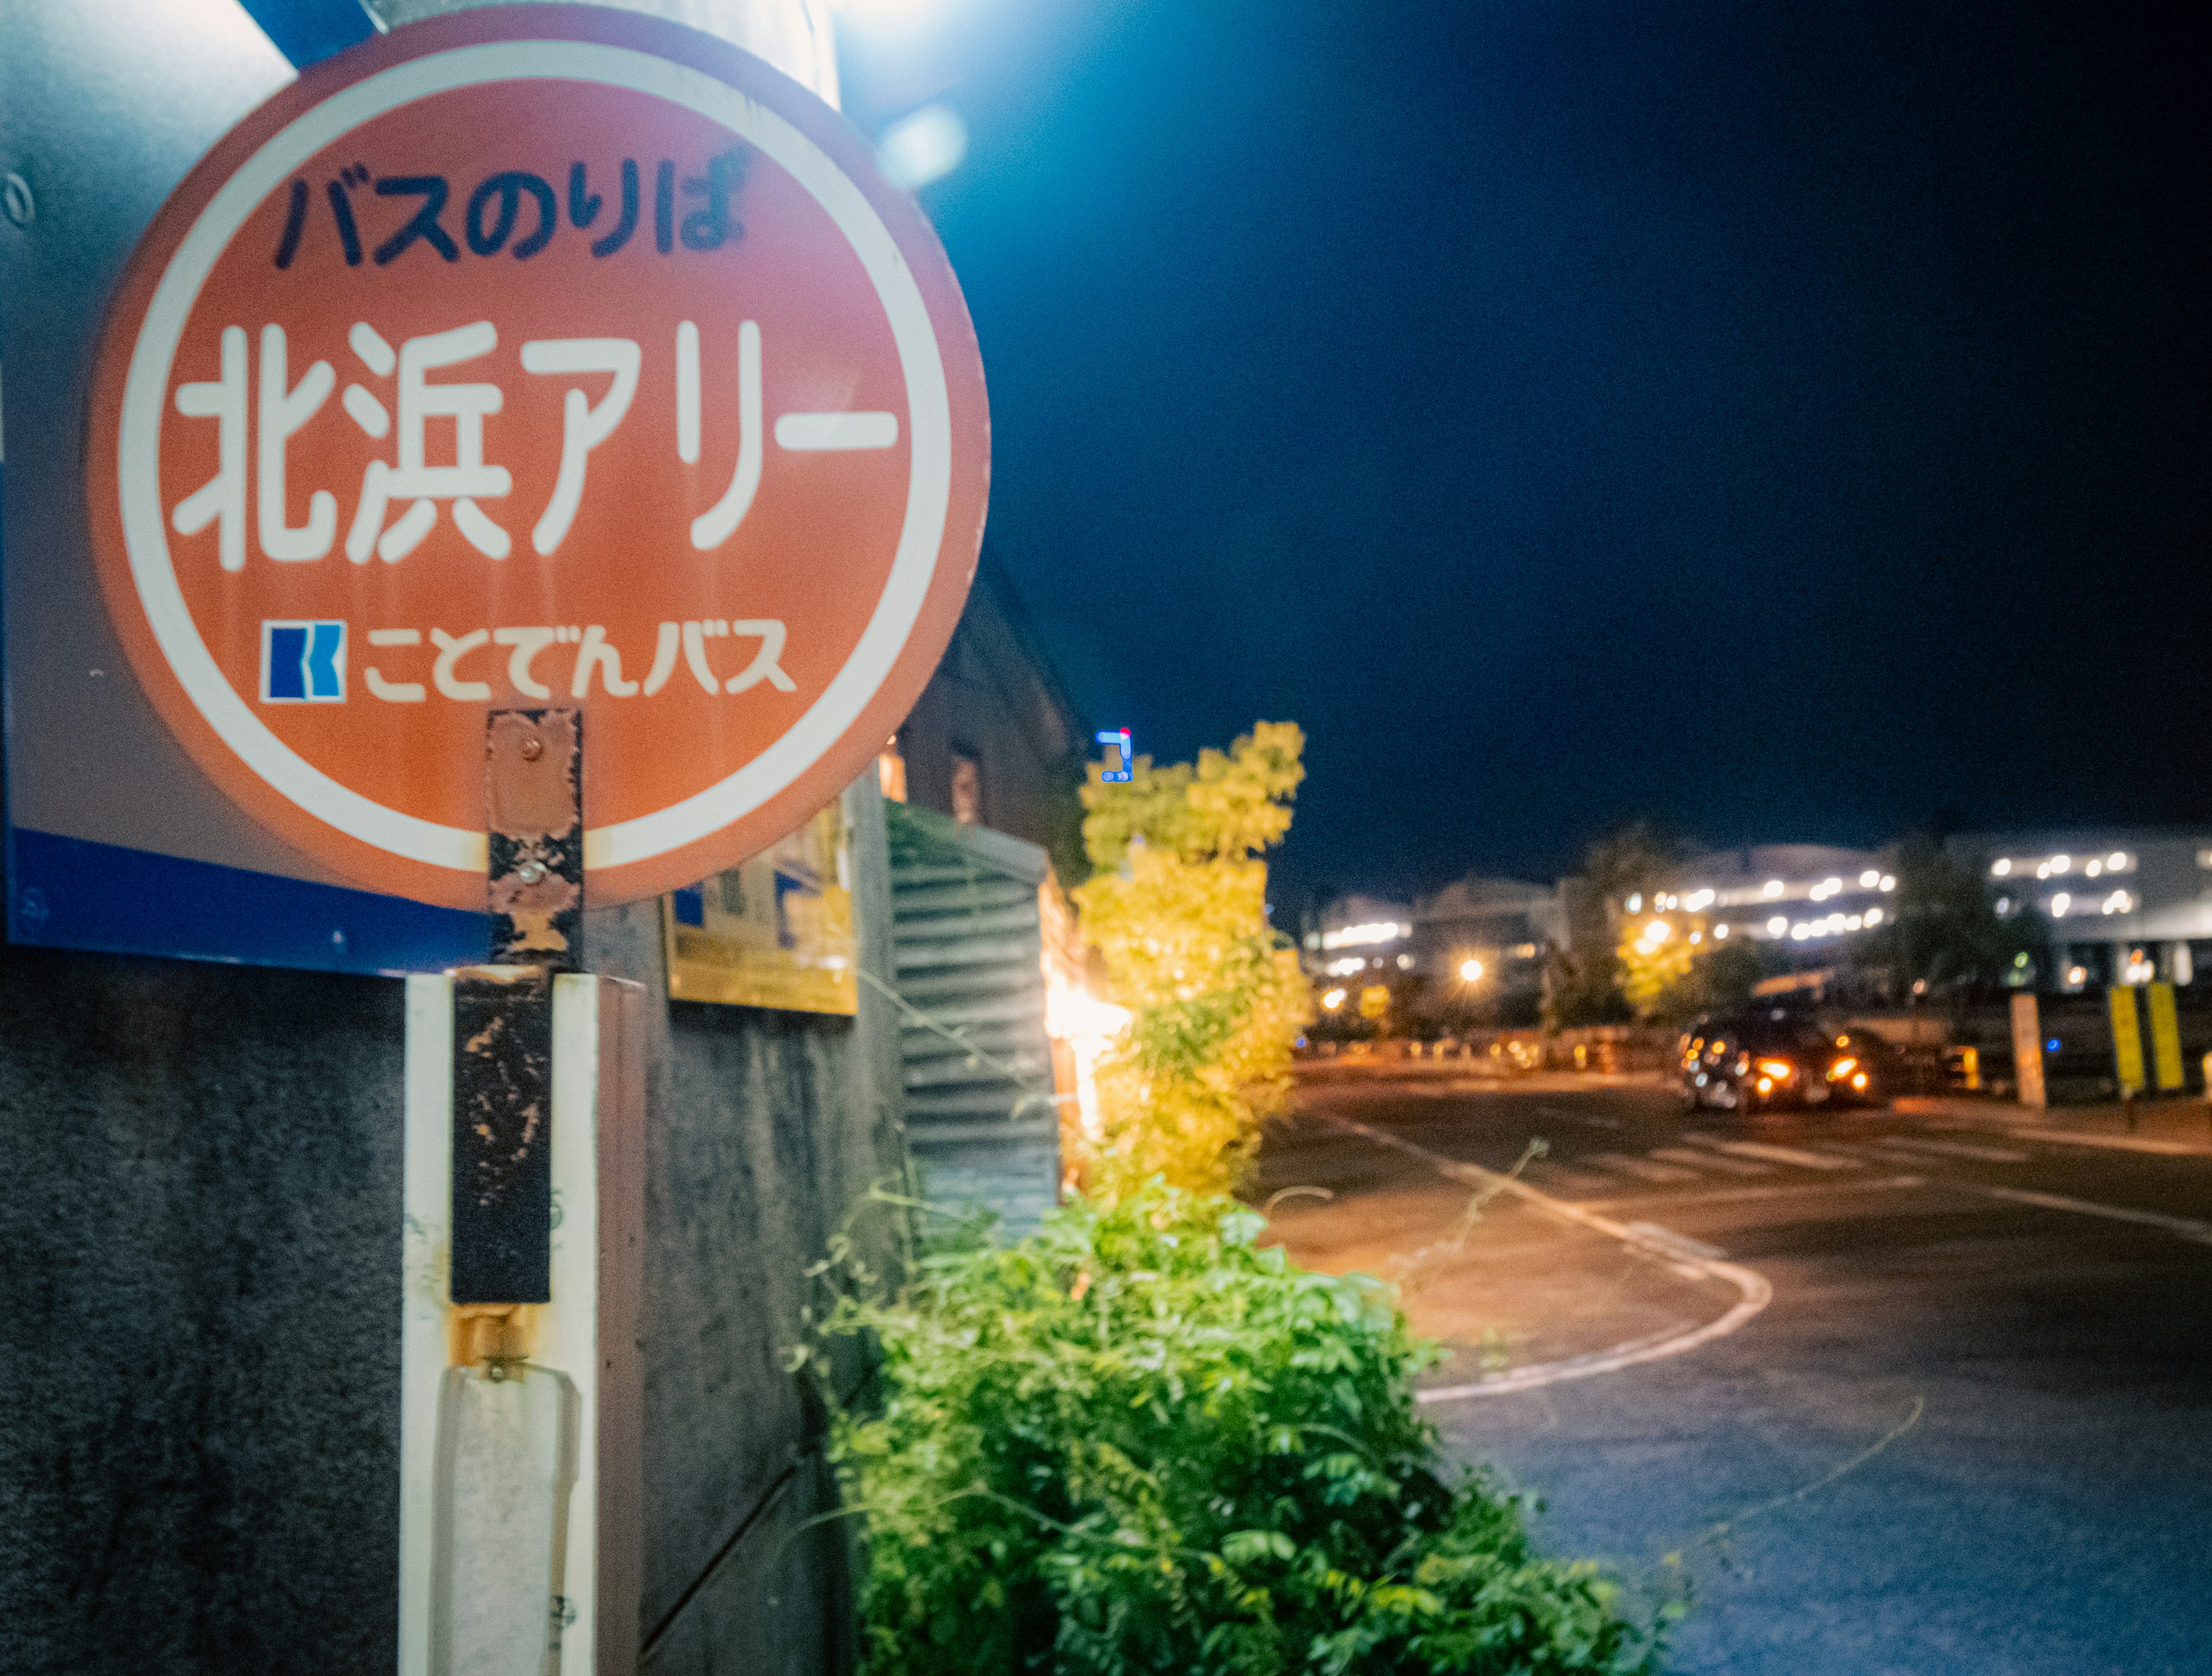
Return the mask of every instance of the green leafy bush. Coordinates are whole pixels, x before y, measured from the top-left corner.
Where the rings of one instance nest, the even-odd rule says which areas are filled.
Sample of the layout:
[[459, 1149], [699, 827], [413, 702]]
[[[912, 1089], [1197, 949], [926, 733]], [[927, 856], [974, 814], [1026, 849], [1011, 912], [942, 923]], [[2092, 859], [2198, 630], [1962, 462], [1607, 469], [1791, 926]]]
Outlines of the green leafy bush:
[[1259, 1676], [1262, 1673], [1628, 1673], [1656, 1669], [1656, 1639], [1622, 1615], [1614, 1588], [1589, 1566], [1551, 1562], [1531, 1552], [1516, 1503], [1475, 1477], [1449, 1486], [1431, 1472], [1435, 1434], [1417, 1415], [1407, 1380], [1425, 1357], [1378, 1281], [1305, 1273], [1255, 1242], [1262, 1218], [1230, 1199], [1192, 1197], [1154, 1183], [1109, 1210], [1079, 1204], [1058, 1212], [1038, 1236], [1008, 1247], [970, 1240], [924, 1256], [908, 1296], [893, 1307], [844, 1299], [826, 1323], [830, 1336], [875, 1334], [884, 1358], [879, 1406], [840, 1420], [833, 1447], [849, 1500], [866, 1516], [868, 1558], [862, 1599], [867, 1670], [875, 1676], [1039, 1672], [1060, 1676]]

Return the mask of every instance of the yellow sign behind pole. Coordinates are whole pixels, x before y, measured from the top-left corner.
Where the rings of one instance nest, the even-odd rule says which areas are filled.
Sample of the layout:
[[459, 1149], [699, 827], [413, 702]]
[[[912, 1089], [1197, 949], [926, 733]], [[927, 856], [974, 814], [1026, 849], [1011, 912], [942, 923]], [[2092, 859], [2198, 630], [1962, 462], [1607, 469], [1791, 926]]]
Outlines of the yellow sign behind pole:
[[2134, 989], [2128, 986], [2112, 986], [2108, 990], [2108, 1004], [2112, 1031], [2116, 1072], [2123, 1096], [2142, 1090], [2146, 1082], [2137, 1004]]
[[2173, 986], [2166, 981], [2149, 985], [2148, 1008], [2153, 1050], [2153, 1066], [2157, 1089], [2162, 1092], [2179, 1091], [2185, 1084], [2179, 1041]]
[[662, 899], [670, 997], [674, 999], [799, 1011], [851, 1015], [857, 1011], [856, 945], [850, 887], [851, 859], [840, 801], [833, 801], [799, 831], [685, 892]]

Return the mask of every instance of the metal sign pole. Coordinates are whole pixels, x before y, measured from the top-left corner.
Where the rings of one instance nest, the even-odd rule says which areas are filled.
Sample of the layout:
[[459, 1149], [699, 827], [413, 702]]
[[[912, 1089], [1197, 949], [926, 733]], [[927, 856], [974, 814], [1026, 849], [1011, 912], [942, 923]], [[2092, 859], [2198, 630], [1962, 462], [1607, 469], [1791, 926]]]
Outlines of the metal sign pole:
[[487, 823], [492, 963], [410, 982], [407, 1302], [404, 1367], [401, 1676], [477, 1673], [558, 1676], [566, 1649], [587, 1648], [590, 1670], [629, 1676], [635, 1668], [642, 1534], [637, 1335], [642, 1205], [642, 989], [579, 973], [582, 885], [580, 717], [574, 710], [492, 712], [487, 729]]

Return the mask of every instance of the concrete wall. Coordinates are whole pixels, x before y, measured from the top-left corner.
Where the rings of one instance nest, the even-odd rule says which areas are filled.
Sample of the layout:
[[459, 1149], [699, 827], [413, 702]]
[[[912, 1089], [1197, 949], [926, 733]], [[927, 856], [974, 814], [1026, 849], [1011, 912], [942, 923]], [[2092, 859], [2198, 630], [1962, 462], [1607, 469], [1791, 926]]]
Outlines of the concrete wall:
[[319, 1649], [337, 1669], [392, 1669], [397, 1553], [402, 994], [399, 982], [27, 951], [0, 948], [0, 1269], [7, 1277], [0, 1342], [0, 1670], [237, 1672], [301, 1667]]
[[[648, 1539], [643, 1618], [646, 1668], [659, 1676], [726, 1672], [800, 1676], [838, 1667], [849, 1629], [842, 1567], [848, 1546], [839, 1526], [777, 1555], [793, 1527], [833, 1504], [819, 1454], [823, 1417], [806, 1385], [783, 1370], [782, 1352], [799, 1334], [801, 1309], [817, 1293], [804, 1272], [875, 1183], [905, 1184], [897, 1022], [884, 996], [864, 983], [854, 1020], [690, 1003], [672, 1004], [665, 1084], [648, 1091], [645, 1439]], [[862, 965], [890, 982], [890, 899], [882, 802], [872, 774], [848, 792]], [[664, 994], [657, 906], [623, 913], [634, 960], [615, 957], [616, 927], [607, 927], [595, 966], [640, 977]], [[899, 1230], [881, 1210], [854, 1224], [870, 1261], [882, 1270], [896, 1262]]]
[[[403, 1003], [399, 981], [0, 949], [0, 1670], [232, 1676], [264, 1670], [389, 1673], [395, 1663]], [[833, 1493], [820, 1459], [821, 1408], [780, 1363], [809, 1287], [803, 1270], [870, 1181], [902, 1169], [895, 1023], [869, 989], [854, 1021], [683, 1004], [651, 1010], [663, 1041], [647, 1102], [645, 1667], [662, 1676], [723, 1671], [817, 1676], [849, 1655], [841, 1527], [781, 1545]], [[887, 977], [889, 905], [881, 805], [870, 780], [851, 794], [863, 961]], [[663, 993], [656, 904], [592, 916], [588, 962]], [[878, 1220], [869, 1243], [887, 1260], [893, 1230]]]

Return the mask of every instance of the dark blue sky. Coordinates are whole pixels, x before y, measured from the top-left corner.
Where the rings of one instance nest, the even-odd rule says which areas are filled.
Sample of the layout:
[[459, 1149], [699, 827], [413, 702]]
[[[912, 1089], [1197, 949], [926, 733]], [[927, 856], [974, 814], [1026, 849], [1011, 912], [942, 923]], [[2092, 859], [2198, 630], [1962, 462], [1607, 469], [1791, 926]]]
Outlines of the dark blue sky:
[[1611, 823], [1657, 815], [1711, 842], [1883, 841], [1910, 823], [2142, 822], [2212, 817], [2212, 587], [2206, 582], [2206, 57], [2193, 8], [2106, 4], [1555, 3], [941, 0], [934, 21], [884, 55], [848, 51], [849, 109], [871, 128], [941, 85], [972, 133], [966, 164], [925, 194], [968, 293], [993, 390], [994, 469], [989, 537], [1082, 705], [1158, 756], [1182, 758], [1267, 716], [1307, 728], [1310, 771], [1276, 891], [1423, 887], [1471, 869], [1548, 877]]

